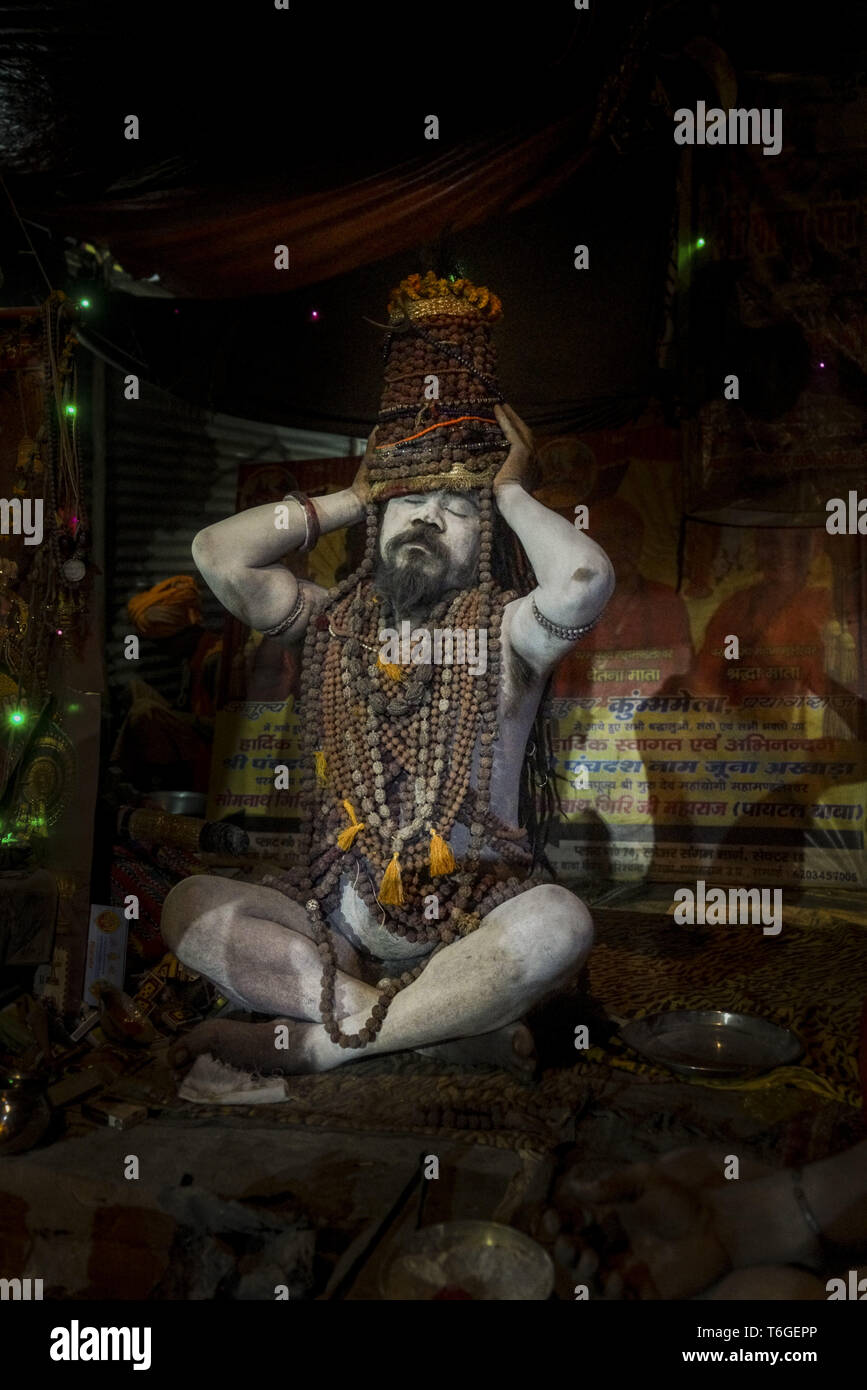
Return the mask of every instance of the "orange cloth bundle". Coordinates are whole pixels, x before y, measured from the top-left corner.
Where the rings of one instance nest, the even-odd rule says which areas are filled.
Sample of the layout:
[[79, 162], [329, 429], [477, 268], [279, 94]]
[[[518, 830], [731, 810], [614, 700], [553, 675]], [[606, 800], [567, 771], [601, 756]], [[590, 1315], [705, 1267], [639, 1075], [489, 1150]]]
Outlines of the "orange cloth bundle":
[[186, 575], [177, 575], [160, 582], [152, 588], [134, 596], [128, 601], [127, 608], [128, 614], [140, 633], [145, 636], [155, 638], [174, 636], [186, 627], [200, 623], [202, 617], [197, 584], [193, 577]]

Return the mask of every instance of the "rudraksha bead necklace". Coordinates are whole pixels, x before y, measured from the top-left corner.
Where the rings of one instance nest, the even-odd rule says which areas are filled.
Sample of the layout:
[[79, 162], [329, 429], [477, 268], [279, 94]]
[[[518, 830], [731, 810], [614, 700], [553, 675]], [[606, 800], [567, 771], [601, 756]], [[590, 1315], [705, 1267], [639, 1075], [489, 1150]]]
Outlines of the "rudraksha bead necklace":
[[[477, 588], [447, 593], [429, 615], [429, 624], [460, 631], [471, 627], [488, 632], [488, 670], [474, 676], [467, 665], [414, 665], [395, 673], [379, 660], [378, 634], [393, 616], [388, 602], [378, 602], [371, 582], [379, 531], [379, 507], [367, 505], [365, 556], [358, 571], [330, 590], [325, 611], [309, 624], [304, 645], [300, 691], [303, 760], [300, 799], [306, 838], [305, 869], [292, 875], [297, 894], [306, 907], [323, 966], [320, 1012], [329, 1037], [342, 1047], [362, 1048], [378, 1034], [394, 995], [417, 979], [434, 953], [475, 928], [491, 908], [543, 880], [540, 872], [502, 877], [481, 866], [485, 837], [498, 838], [490, 823], [490, 793], [501, 664], [500, 633], [503, 609], [516, 595], [498, 588], [491, 574], [493, 500], [490, 486], [480, 490], [480, 538]], [[342, 1032], [335, 1015], [336, 956], [322, 904], [338, 892], [342, 874], [356, 869], [360, 897], [397, 937], [436, 946], [426, 960], [396, 978], [379, 981], [379, 999], [362, 1029], [352, 1035]], [[457, 865], [446, 841], [461, 816], [469, 816], [469, 844], [461, 865]], [[434, 892], [448, 913], [433, 923], [424, 919], [424, 899]], [[525, 868], [526, 855], [504, 843], [502, 864]], [[476, 747], [478, 756], [475, 788], [470, 781]], [[370, 874], [383, 880], [377, 893]]]

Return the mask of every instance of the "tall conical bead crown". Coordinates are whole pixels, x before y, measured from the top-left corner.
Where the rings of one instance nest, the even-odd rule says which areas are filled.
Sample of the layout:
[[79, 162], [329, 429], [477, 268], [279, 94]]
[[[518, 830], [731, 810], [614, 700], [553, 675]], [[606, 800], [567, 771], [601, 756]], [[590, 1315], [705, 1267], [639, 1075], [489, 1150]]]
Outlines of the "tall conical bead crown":
[[465, 278], [439, 277], [431, 273], [406, 277], [391, 293], [388, 305], [390, 328], [385, 347], [385, 377], [376, 441], [368, 460], [371, 500], [380, 501], [409, 492], [462, 491], [478, 488], [492, 481], [509, 449], [495, 416], [493, 406], [502, 401], [490, 326], [501, 317], [501, 301], [485, 287], [477, 287]]

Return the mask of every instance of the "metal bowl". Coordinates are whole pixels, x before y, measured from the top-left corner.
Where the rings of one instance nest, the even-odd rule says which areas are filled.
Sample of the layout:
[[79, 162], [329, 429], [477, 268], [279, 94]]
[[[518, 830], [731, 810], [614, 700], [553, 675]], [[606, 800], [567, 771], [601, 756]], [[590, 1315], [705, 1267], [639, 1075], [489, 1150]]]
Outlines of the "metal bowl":
[[722, 1078], [754, 1076], [796, 1062], [804, 1052], [801, 1041], [793, 1032], [761, 1018], [733, 1012], [708, 1010], [688, 1010], [661, 1013], [636, 1020], [620, 1028], [620, 1035], [628, 1045], [651, 1061], [678, 1073]]
[[206, 796], [201, 793], [190, 791], [157, 791], [147, 793], [147, 803], [154, 803], [162, 809], [171, 814], [191, 816], [197, 818], [204, 818], [206, 811]]
[[547, 1300], [554, 1287], [554, 1268], [548, 1253], [528, 1236], [507, 1226], [487, 1221], [460, 1220], [426, 1227], [414, 1232], [395, 1252], [384, 1268], [381, 1279], [382, 1296], [388, 1300], [432, 1300], [436, 1298], [469, 1298], [481, 1301]]
[[45, 1095], [44, 1082], [39, 1078], [24, 1073], [8, 1072], [0, 1076], [0, 1156], [18, 1154], [31, 1148], [43, 1137], [51, 1123], [51, 1110]]

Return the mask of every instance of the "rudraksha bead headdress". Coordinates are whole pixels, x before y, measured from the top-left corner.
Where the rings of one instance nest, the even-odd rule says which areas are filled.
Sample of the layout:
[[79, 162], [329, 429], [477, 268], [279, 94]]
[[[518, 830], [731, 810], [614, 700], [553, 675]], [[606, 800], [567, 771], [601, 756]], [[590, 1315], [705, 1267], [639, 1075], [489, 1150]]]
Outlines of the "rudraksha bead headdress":
[[407, 492], [458, 491], [483, 488], [492, 482], [509, 448], [494, 414], [493, 405], [503, 402], [490, 326], [501, 317], [501, 301], [487, 289], [455, 276], [441, 278], [430, 272], [424, 276], [410, 275], [393, 290], [388, 303], [389, 327], [384, 346], [385, 378], [376, 440], [368, 459], [370, 497], [376, 503]]

